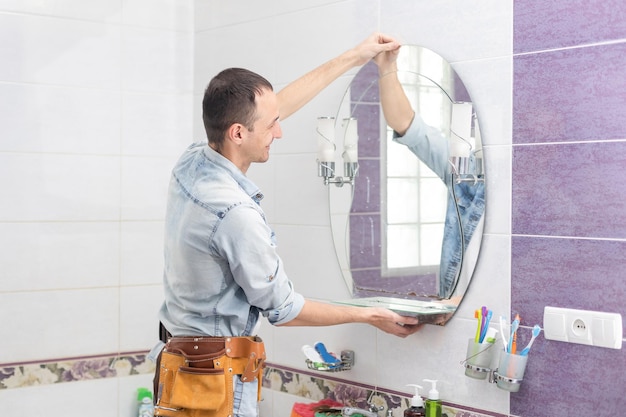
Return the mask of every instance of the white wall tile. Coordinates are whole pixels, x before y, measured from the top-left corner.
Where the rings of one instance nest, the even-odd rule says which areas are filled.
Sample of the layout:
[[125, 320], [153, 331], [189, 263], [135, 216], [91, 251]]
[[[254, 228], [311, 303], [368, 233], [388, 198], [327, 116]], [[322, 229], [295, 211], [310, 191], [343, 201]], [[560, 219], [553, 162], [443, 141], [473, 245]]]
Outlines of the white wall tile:
[[88, 220], [115, 220], [119, 218], [120, 167], [118, 157], [80, 156], [49, 154], [6, 154], [0, 154], [0, 187], [3, 191], [3, 198], [6, 203], [0, 206], [0, 221], [65, 221]]
[[4, 279], [0, 280], [0, 291], [34, 291], [41, 290], [102, 287], [117, 285], [120, 265], [120, 235], [118, 223], [113, 222], [97, 223], [85, 222], [75, 223], [61, 222], [50, 223], [0, 223], [0, 262]]
[[56, 86], [25, 84], [0, 84], [0, 124], [3, 131], [1, 145], [3, 151], [108, 154], [118, 154], [120, 150], [119, 132], [120, 128], [120, 93], [113, 91], [90, 89], [66, 88]]
[[[240, 67], [248, 69], [262, 75], [272, 83], [276, 82], [276, 57], [280, 48], [274, 47], [279, 44], [275, 36], [274, 26], [278, 23], [271, 19], [266, 21], [257, 20], [248, 22], [242, 25], [221, 27], [221, 28], [199, 33], [194, 37], [194, 93], [199, 94], [203, 93], [210, 80], [222, 70], [231, 67]], [[220, 39], [228, 41], [216, 42], [216, 39]], [[247, 3], [250, 7], [254, 8], [251, 3]]]
[[[45, 416], [58, 417], [83, 417], [87, 415], [94, 417], [107, 417], [118, 416], [118, 381], [115, 377], [106, 379], [88, 380], [78, 382], [53, 384], [49, 385], [34, 386], [16, 389], [8, 389], [0, 390], [0, 403], [2, 403], [4, 413], [13, 417]], [[134, 414], [119, 414], [120, 417], [134, 417]]]
[[474, 311], [483, 305], [494, 311], [494, 315], [508, 315], [510, 308], [510, 236], [506, 235], [483, 235], [481, 251], [473, 278], [469, 288], [454, 318], [474, 319]]
[[483, 143], [488, 146], [499, 145], [512, 145], [512, 94], [513, 70], [512, 57], [508, 57], [458, 62], [451, 65], [463, 81], [472, 99], [478, 116]]
[[311, 225], [329, 225], [328, 190], [321, 179], [317, 177], [317, 165], [313, 154], [299, 154], [289, 156], [275, 155], [272, 161], [276, 166], [276, 186], [277, 194], [271, 197], [276, 200], [276, 215], [272, 222], [277, 223]]
[[166, 31], [133, 27], [124, 27], [121, 47], [122, 65], [122, 86], [124, 90], [133, 91], [166, 92], [190, 92], [193, 74], [193, 39], [191, 34], [182, 32]]
[[485, 215], [485, 233], [511, 234], [511, 197], [512, 193], [511, 168], [511, 160], [512, 150], [511, 146], [496, 146], [494, 147], [484, 147], [483, 154], [486, 162], [485, 165], [485, 202], [486, 206]]
[[247, 1], [245, 2], [218, 2], [207, 0], [194, 0], [194, 7], [195, 30], [199, 32], [214, 28], [231, 26], [245, 22], [248, 23], [252, 21], [266, 18], [276, 14], [276, 9], [274, 4], [266, 2]]
[[0, 0], [0, 10], [21, 13], [44, 15], [77, 19], [92, 20], [112, 23], [120, 21], [121, 11], [121, 2], [117, 1], [103, 0], [94, 0], [87, 2], [80, 0], [48, 1], [32, 0]]
[[[273, 82], [283, 84], [287, 83], [360, 43], [378, 28], [378, 10], [379, 2], [375, 0], [343, 1], [303, 10], [276, 17], [277, 42], [281, 47], [276, 49], [274, 57], [277, 64], [277, 75]], [[312, 26], [315, 36], [310, 35]], [[355, 68], [350, 73], [357, 73]]]
[[118, 289], [114, 287], [109, 288], [63, 291], [55, 291], [0, 293], [0, 314], [4, 317], [15, 317], [15, 320], [3, 320], [2, 333], [12, 336], [0, 339], [0, 350], [3, 356], [3, 362], [8, 363], [19, 361], [44, 360], [54, 358], [65, 358], [114, 352], [118, 350], [119, 307], [118, 302]]
[[3, 63], [0, 67], [0, 80], [15, 82], [57, 84], [105, 89], [114, 89], [120, 86], [120, 56], [119, 47], [121, 39], [119, 26], [76, 20], [24, 15], [0, 14], [0, 50], [2, 50]]
[[175, 162], [175, 158], [169, 157], [122, 157], [122, 189], [121, 214], [123, 220], [160, 220], [164, 218], [165, 214], [167, 190], [169, 183], [171, 170]]
[[164, 29], [192, 32], [193, 28], [194, 15], [193, 0], [179, 0], [175, 1], [167, 0], [122, 0], [123, 19], [123, 23], [127, 24]]
[[163, 277], [163, 245], [164, 225], [164, 221], [127, 221], [121, 223], [121, 245], [120, 285], [134, 285], [161, 284]]
[[277, 235], [278, 250], [284, 262], [287, 274], [293, 282], [296, 290], [307, 297], [326, 300], [331, 299], [343, 299], [350, 298], [350, 293], [342, 277], [329, 228], [316, 226], [294, 226], [278, 224], [273, 227]]
[[512, 1], [491, 0], [487, 1], [474, 0], [470, 1], [448, 0], [435, 2], [425, 1], [384, 0], [381, 4], [381, 31], [395, 36], [403, 43], [416, 44], [429, 48], [441, 55], [450, 62], [472, 59], [510, 55], [512, 50]]
[[192, 103], [190, 94], [123, 93], [123, 103], [121, 135], [121, 146], [123, 155], [168, 156], [181, 154], [186, 147], [193, 142], [191, 121], [192, 117]]
[[157, 315], [163, 301], [163, 290], [161, 285], [145, 285], [143, 286], [135, 286], [123, 287], [120, 291], [120, 352], [136, 351], [149, 350], [158, 343], [158, 337], [159, 321]]

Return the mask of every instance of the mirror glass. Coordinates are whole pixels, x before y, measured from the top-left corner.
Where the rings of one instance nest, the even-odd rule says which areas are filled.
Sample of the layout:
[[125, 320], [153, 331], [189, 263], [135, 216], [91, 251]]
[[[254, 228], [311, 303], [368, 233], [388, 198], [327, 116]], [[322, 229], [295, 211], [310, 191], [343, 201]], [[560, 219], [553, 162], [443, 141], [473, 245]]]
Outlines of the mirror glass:
[[[445, 154], [424, 155], [394, 140], [394, 133], [384, 120], [379, 98], [378, 69], [374, 61], [363, 66], [350, 84], [335, 116], [336, 145], [341, 150], [348, 126], [356, 124], [358, 139], [358, 168], [353, 184], [329, 184], [331, 224], [335, 246], [345, 281], [353, 295], [353, 299], [336, 302], [357, 305], [377, 305], [390, 308], [403, 314], [418, 315], [421, 322], [443, 325], [452, 317], [470, 283], [479, 252], [482, 236], [484, 213], [484, 176], [480, 130], [474, 106], [464, 85], [453, 69], [442, 57], [430, 50], [419, 46], [405, 45], [399, 50], [397, 75], [414, 110], [427, 126], [428, 140], [445, 141]], [[434, 168], [428, 158], [438, 158], [441, 169]]]

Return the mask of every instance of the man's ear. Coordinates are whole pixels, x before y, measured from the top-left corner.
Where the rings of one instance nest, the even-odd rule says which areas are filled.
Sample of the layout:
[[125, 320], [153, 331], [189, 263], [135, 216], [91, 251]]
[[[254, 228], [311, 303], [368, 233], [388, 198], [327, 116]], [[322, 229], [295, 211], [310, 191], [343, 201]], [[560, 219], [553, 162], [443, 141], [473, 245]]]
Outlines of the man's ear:
[[236, 145], [240, 145], [243, 141], [246, 131], [245, 127], [241, 124], [235, 123], [230, 126], [228, 130], [226, 139], [230, 141]]

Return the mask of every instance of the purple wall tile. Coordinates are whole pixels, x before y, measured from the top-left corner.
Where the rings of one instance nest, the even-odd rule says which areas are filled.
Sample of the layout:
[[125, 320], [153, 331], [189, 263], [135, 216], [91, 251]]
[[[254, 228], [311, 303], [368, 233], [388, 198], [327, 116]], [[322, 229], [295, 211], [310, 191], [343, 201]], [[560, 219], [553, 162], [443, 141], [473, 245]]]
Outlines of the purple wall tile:
[[[529, 326], [543, 322], [543, 310], [545, 306], [550, 306], [619, 313], [626, 318], [626, 256], [626, 241], [551, 238], [512, 236], [511, 287], [511, 304], [515, 313], [519, 313], [522, 318], [522, 324]], [[624, 334], [626, 334], [626, 320], [624, 322]]]
[[545, 235], [626, 239], [626, 182], [621, 178], [626, 166], [626, 142], [601, 142], [597, 143], [563, 144], [527, 146], [514, 146], [513, 153], [512, 217], [512, 230], [514, 234]]
[[377, 65], [372, 61], [370, 61], [359, 70], [350, 85], [350, 96], [351, 102], [355, 102], [359, 103], [366, 102], [378, 104], [379, 100], [378, 71]]
[[372, 158], [378, 158], [380, 155], [380, 108], [378, 103], [376, 104], [364, 104], [354, 105], [352, 111], [352, 116], [357, 118], [357, 127], [359, 140], [358, 144], [359, 158], [367, 157]]
[[517, 0], [514, 3], [514, 52], [519, 53], [620, 39], [626, 38], [626, 2], [618, 0]]
[[355, 295], [359, 297], [380, 296], [384, 296], [402, 298], [422, 299], [426, 300], [426, 297], [419, 297], [422, 295], [436, 293], [436, 276], [433, 274], [429, 275], [415, 276], [381, 277], [381, 270], [378, 268], [363, 270], [353, 270], [352, 273], [354, 284]]
[[355, 181], [355, 188], [352, 205], [351, 209], [353, 213], [365, 213], [380, 212], [381, 203], [380, 176], [380, 161], [376, 159], [359, 160], [359, 171]]
[[[525, 346], [530, 336], [530, 327], [536, 323], [543, 324], [543, 306], [552, 306], [616, 312], [626, 316], [626, 280], [623, 276], [626, 266], [626, 242], [601, 240], [545, 238], [513, 236], [512, 243], [511, 287], [513, 314], [520, 313], [524, 327], [518, 331], [518, 346]], [[542, 333], [533, 345], [520, 392], [511, 395], [511, 413], [520, 416], [539, 416], [566, 417], [574, 415], [613, 416], [622, 415], [626, 405], [626, 398], [623, 394], [626, 381], [626, 358], [625, 351], [545, 340]]]
[[514, 57], [513, 136], [513, 143], [529, 143], [616, 139], [626, 139], [626, 43], [619, 44], [595, 46]]
[[625, 384], [626, 356], [623, 350], [606, 349], [546, 340], [540, 336], [530, 352], [526, 372], [519, 392], [511, 394], [511, 414], [516, 416], [535, 417], [605, 416], [610, 417], [623, 415], [626, 408]]
[[378, 267], [379, 268], [381, 264], [381, 232], [380, 215], [377, 213], [372, 215], [370, 214], [360, 215], [350, 214], [350, 265], [351, 269]]

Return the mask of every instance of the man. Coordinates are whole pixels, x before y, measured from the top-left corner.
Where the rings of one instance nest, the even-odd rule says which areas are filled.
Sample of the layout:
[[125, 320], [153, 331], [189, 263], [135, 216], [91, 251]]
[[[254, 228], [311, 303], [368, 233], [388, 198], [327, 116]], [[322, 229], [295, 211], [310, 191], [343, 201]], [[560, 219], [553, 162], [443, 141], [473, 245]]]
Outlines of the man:
[[[184, 153], [174, 168], [170, 185], [166, 218], [164, 287], [165, 299], [159, 315], [162, 324], [169, 334], [176, 336], [254, 336], [259, 314], [264, 316], [275, 326], [321, 326], [348, 323], [366, 323], [403, 338], [418, 330], [417, 319], [402, 316], [383, 308], [365, 308], [333, 305], [306, 300], [295, 291], [284, 270], [282, 261], [277, 253], [273, 233], [260, 206], [263, 194], [245, 175], [251, 164], [268, 161], [272, 141], [282, 136], [280, 121], [294, 113], [339, 76], [352, 67], [362, 65], [381, 52], [397, 49], [400, 45], [390, 37], [380, 34], [373, 34], [360, 44], [298, 79], [276, 94], [269, 82], [259, 75], [245, 69], [231, 68], [223, 71], [212, 79], [205, 92], [203, 103], [203, 119], [209, 143], [194, 144]], [[256, 416], [257, 385], [243, 382], [235, 377], [234, 398], [234, 415], [239, 416]]]

